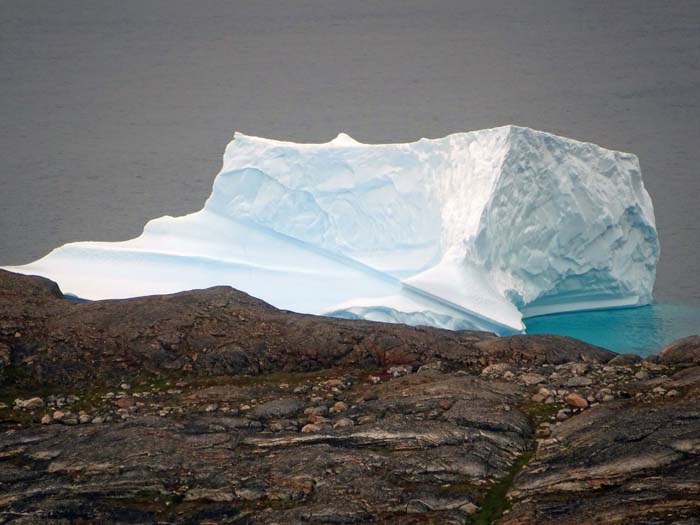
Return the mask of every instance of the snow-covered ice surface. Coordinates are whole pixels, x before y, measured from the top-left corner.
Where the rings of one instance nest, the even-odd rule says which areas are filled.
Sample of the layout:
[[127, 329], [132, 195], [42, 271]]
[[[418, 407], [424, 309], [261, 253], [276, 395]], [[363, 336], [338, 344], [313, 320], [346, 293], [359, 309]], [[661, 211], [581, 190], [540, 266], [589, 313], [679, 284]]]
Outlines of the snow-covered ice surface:
[[507, 126], [403, 144], [362, 145], [343, 133], [327, 144], [297, 144], [237, 134], [226, 149], [222, 170], [215, 179], [212, 193], [201, 211], [182, 217], [162, 217], [149, 222], [140, 237], [120, 243], [84, 242], [66, 244], [31, 264], [6, 268], [21, 273], [42, 275], [57, 281], [64, 292], [88, 299], [118, 298], [163, 293], [227, 284], [282, 308], [300, 312], [461, 329], [476, 328], [503, 334], [524, 331], [523, 316], [577, 310], [649, 304], [659, 251], [652, 203], [642, 181], [637, 157], [526, 128]]

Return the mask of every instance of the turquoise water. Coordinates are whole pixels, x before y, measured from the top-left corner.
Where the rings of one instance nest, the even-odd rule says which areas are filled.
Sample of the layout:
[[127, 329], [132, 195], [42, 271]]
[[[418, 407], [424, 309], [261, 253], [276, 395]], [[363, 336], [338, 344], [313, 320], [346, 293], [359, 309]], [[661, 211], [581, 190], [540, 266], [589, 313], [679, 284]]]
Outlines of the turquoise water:
[[530, 318], [526, 319], [527, 333], [550, 333], [570, 336], [622, 353], [637, 353], [641, 355], [648, 355], [656, 353], [665, 345], [675, 339], [689, 335], [700, 333], [700, 304], [681, 304], [659, 303], [643, 307], [624, 309], [558, 314]]

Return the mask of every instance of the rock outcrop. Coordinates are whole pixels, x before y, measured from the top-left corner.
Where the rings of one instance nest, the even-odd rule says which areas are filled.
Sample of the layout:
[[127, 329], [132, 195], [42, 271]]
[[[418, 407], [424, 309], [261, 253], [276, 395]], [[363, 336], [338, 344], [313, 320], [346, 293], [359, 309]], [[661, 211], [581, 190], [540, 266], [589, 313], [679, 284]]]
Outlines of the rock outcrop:
[[517, 336], [501, 338], [482, 332], [458, 332], [310, 316], [281, 311], [238, 291], [223, 287], [155, 297], [85, 303], [67, 300], [51, 280], [0, 273], [0, 523], [67, 525], [77, 523], [156, 524], [433, 523], [498, 523], [502, 525], [570, 523], [623, 524], [698, 523], [700, 511], [700, 369], [688, 344], [677, 344], [673, 360], [626, 358], [576, 340], [554, 336]]

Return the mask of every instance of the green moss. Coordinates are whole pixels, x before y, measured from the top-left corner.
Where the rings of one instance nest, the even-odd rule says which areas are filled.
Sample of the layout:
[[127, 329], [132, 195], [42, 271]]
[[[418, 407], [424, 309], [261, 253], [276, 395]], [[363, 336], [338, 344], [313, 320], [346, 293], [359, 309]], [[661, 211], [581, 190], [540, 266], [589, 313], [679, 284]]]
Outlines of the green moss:
[[541, 423], [551, 421], [556, 415], [558, 411], [565, 406], [561, 403], [552, 403], [548, 404], [537, 402], [530, 402], [518, 408], [527, 415], [534, 427], [536, 427]]
[[502, 516], [505, 511], [510, 509], [511, 504], [506, 497], [506, 495], [518, 473], [527, 465], [534, 455], [534, 451], [530, 450], [523, 453], [515, 462], [511, 468], [507, 476], [493, 483], [488, 489], [487, 493], [481, 502], [480, 509], [477, 513], [472, 516], [468, 522], [471, 525], [491, 525]]

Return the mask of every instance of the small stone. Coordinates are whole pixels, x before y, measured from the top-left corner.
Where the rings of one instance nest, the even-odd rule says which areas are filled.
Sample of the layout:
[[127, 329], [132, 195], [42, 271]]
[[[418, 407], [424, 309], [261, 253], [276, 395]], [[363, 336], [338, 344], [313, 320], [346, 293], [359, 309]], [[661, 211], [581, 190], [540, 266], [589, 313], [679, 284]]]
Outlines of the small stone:
[[336, 378], [334, 379], [330, 379], [322, 383], [322, 385], [329, 388], [336, 387], [342, 387], [344, 386], [342, 380]]
[[404, 376], [409, 374], [413, 372], [413, 367], [409, 365], [402, 365], [390, 367], [387, 371], [388, 374], [395, 378]]
[[455, 401], [456, 400], [450, 399], [441, 399], [438, 404], [441, 409], [444, 410], [448, 410], [454, 405]]
[[540, 438], [545, 438], [550, 436], [551, 434], [551, 429], [548, 427], [539, 427], [536, 432], [536, 436]]
[[304, 414], [308, 415], [319, 416], [323, 416], [327, 414], [328, 413], [328, 409], [325, 405], [321, 405], [321, 406], [314, 407], [310, 407], [306, 409], [305, 408]]
[[503, 378], [509, 381], [513, 379], [515, 376], [512, 371], [507, 371], [503, 374]]
[[581, 375], [582, 375], [586, 373], [591, 370], [591, 366], [589, 364], [585, 363], [575, 363], [571, 366], [571, 370], [574, 374]]
[[538, 393], [531, 395], [531, 401], [541, 403], [539, 402], [544, 402], [547, 398], [547, 397], [539, 393]]
[[91, 423], [94, 424], [101, 424], [105, 422], [105, 418], [102, 416], [93, 417]]
[[18, 399], [15, 400], [15, 407], [26, 410], [33, 410], [44, 407], [44, 401], [39, 397], [32, 397], [34, 398], [24, 399], [26, 400]]
[[378, 376], [369, 376], [370, 383], [377, 384], [381, 382], [381, 378]]
[[545, 397], [550, 397], [555, 394], [549, 389], [545, 387], [541, 387], [537, 392]]
[[338, 401], [330, 408], [329, 412], [333, 414], [333, 413], [337, 413], [345, 411], [348, 407], [346, 403], [342, 401]]
[[556, 417], [557, 420], [561, 421], [565, 420], [569, 418], [572, 412], [568, 409], [562, 409], [557, 412]]
[[205, 412], [213, 412], [217, 410], [218, 408], [219, 407], [215, 404], [209, 404], [204, 408]]
[[469, 515], [472, 515], [476, 513], [479, 509], [479, 507], [474, 504], [470, 502], [464, 504], [459, 507], [459, 510]]
[[520, 382], [524, 383], [526, 386], [530, 386], [543, 383], [547, 380], [542, 376], [537, 374], [531, 373], [524, 373], [519, 378]]
[[640, 381], [645, 380], [649, 378], [649, 374], [647, 370], [641, 370], [634, 374], [635, 379], [640, 380]]
[[340, 418], [334, 422], [333, 427], [335, 429], [349, 428], [354, 426], [354, 422], [349, 418], [343, 417], [344, 418]]
[[364, 416], [360, 416], [358, 419], [358, 424], [360, 425], [371, 424], [376, 422], [376, 417], [372, 415], [366, 415]]
[[124, 390], [129, 390], [131, 387], [131, 385], [127, 383], [122, 383], [120, 386], [121, 389]]
[[41, 420], [41, 424], [46, 425], [52, 423], [53, 419], [52, 418], [49, 414], [45, 414], [42, 418]]
[[286, 427], [286, 425], [282, 422], [274, 422], [270, 423], [269, 428], [272, 432], [282, 432]]
[[322, 428], [320, 425], [311, 423], [305, 425], [301, 428], [301, 432], [304, 433], [314, 433], [321, 432]]
[[566, 381], [565, 386], [570, 387], [584, 387], [592, 385], [593, 381], [589, 378], [581, 376], [574, 376]]
[[317, 424], [323, 423], [327, 421], [327, 418], [320, 416], [312, 414], [309, 414], [307, 418], [307, 422]]
[[666, 397], [676, 397], [679, 395], [679, 391], [674, 389], [672, 389], [665, 393]]
[[66, 415], [66, 413], [60, 410], [57, 410], [56, 412], [55, 410], [52, 416], [54, 420], [58, 421], [62, 421]]
[[581, 396], [575, 393], [570, 393], [565, 396], [565, 402], [570, 406], [577, 408], [583, 409], [587, 408], [589, 404], [587, 400]]
[[662, 387], [658, 386], [653, 389], [652, 392], [659, 395], [665, 395], [667, 391]]
[[486, 367], [481, 371], [481, 375], [486, 376], [498, 377], [502, 377], [505, 373], [513, 370], [512, 364], [504, 363], [495, 363]]
[[115, 400], [114, 403], [118, 408], [129, 408], [134, 406], [136, 402], [134, 398], [130, 396], [125, 396]]

